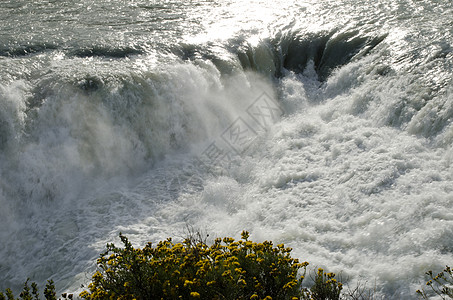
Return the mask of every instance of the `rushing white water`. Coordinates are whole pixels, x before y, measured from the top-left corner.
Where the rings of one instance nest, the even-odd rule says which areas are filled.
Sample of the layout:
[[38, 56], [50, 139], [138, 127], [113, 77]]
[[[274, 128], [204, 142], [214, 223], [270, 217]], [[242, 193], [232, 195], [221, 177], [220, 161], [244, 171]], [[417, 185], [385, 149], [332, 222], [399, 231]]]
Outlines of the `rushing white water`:
[[183, 238], [189, 226], [214, 236], [238, 236], [243, 229], [250, 231], [252, 239], [280, 241], [292, 247], [294, 256], [337, 273], [354, 287], [359, 280], [387, 299], [411, 299], [423, 283], [425, 270], [439, 270], [453, 259], [453, 91], [452, 80], [453, 4], [448, 1], [302, 1], [133, 1], [10, 1], [2, 1], [0, 18], [0, 289], [20, 286], [27, 277], [41, 283], [52, 277], [60, 291], [76, 291], [88, 280], [98, 254], [123, 231], [136, 245], [169, 237]]

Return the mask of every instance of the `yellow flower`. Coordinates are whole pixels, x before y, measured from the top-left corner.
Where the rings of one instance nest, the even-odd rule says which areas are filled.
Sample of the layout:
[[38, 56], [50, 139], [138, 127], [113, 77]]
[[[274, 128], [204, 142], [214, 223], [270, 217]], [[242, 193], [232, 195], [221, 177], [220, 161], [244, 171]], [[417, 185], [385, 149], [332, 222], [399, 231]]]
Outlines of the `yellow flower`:
[[207, 282], [207, 284], [205, 285], [209, 286], [214, 284], [217, 282], [214, 280], [212, 281]]
[[185, 280], [184, 285], [185, 288], [188, 284], [189, 285], [193, 284], [193, 282], [188, 280], [187, 280]]
[[191, 291], [190, 296], [196, 298], [200, 298], [200, 294], [197, 292], [192, 292]]
[[89, 293], [86, 291], [84, 291], [79, 294], [79, 295], [81, 298], [85, 298], [89, 296]]
[[226, 237], [222, 240], [225, 241], [223, 242], [227, 244], [233, 242], [234, 240], [234, 239], [230, 237]]

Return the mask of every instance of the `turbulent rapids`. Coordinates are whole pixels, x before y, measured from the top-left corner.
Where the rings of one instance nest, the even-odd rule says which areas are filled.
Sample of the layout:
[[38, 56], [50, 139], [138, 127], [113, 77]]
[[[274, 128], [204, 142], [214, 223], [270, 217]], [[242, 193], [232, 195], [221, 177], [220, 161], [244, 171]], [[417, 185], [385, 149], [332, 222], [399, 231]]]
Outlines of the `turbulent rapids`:
[[120, 231], [138, 245], [168, 237], [184, 238], [187, 225], [214, 236], [238, 236], [242, 230], [248, 230], [255, 241], [269, 239], [292, 246], [294, 256], [339, 274], [353, 286], [360, 281], [388, 299], [413, 299], [427, 269], [439, 270], [453, 259], [453, 51], [453, 3], [445, 1], [380, 0], [372, 3], [358, 0], [330, 1], [197, 1], [193, 2], [175, 1], [46, 1], [36, 2], [6, 0], [0, 7], [0, 252], [0, 289], [20, 286], [28, 276], [39, 283], [53, 277], [59, 290], [76, 292], [95, 268], [95, 259], [107, 242], [116, 242]]

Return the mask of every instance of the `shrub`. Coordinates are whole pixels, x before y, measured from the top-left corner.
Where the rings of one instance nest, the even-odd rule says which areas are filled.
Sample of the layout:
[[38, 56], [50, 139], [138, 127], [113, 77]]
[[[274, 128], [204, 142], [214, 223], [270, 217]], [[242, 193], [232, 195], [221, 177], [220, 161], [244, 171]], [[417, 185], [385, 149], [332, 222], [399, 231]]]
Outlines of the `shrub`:
[[[436, 294], [442, 298], [440, 299], [453, 299], [453, 273], [452, 269], [447, 265], [444, 270], [433, 277], [433, 272], [431, 271], [426, 272], [430, 279], [427, 281], [426, 285], [430, 287], [432, 293]], [[428, 299], [428, 293], [423, 289], [415, 291], [424, 299]]]
[[335, 278], [335, 273], [325, 273], [323, 269], [319, 268], [315, 276], [313, 285], [308, 292], [307, 290], [302, 291], [304, 299], [312, 299], [333, 300], [340, 299], [340, 296], [342, 288], [342, 283], [338, 282]]
[[155, 248], [150, 242], [142, 249], [135, 249], [127, 238], [119, 234], [125, 248], [119, 248], [112, 244], [108, 244], [106, 250], [97, 261], [99, 270], [93, 275], [88, 291], [81, 292], [80, 296], [85, 299], [191, 299], [195, 298], [206, 299], [298, 299], [301, 295], [301, 285], [303, 278], [297, 279], [297, 273], [300, 268], [306, 269], [307, 263], [301, 263], [296, 259], [290, 257], [291, 248], [285, 248], [283, 244], [275, 246], [270, 242], [256, 243], [248, 240], [249, 234], [244, 230], [241, 240], [236, 241], [232, 238], [218, 238], [210, 247], [202, 240], [187, 239], [182, 243], [173, 243], [171, 239], [159, 242]]
[[[20, 294], [18, 299], [25, 300], [39, 300], [39, 296], [38, 287], [35, 282], [31, 283], [31, 293], [30, 288], [28, 284], [29, 280], [28, 278], [24, 284], [23, 290]], [[57, 300], [56, 295], [54, 283], [52, 280], [48, 280], [44, 290], [44, 295], [46, 300]], [[0, 300], [14, 300], [16, 299], [11, 289], [6, 289], [6, 296], [0, 291]], [[70, 294], [68, 299], [72, 299], [72, 294]], [[66, 294], [61, 296], [66, 299]]]

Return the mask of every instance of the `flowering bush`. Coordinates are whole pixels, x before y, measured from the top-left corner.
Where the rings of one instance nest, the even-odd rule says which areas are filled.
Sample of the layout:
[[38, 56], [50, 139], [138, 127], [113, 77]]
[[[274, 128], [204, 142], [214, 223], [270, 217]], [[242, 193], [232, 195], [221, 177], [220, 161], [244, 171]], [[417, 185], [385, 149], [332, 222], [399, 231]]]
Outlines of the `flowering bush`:
[[434, 276], [432, 271], [425, 272], [430, 278], [426, 284], [431, 290], [427, 292], [424, 289], [415, 291], [424, 299], [429, 299], [429, 294], [436, 294], [442, 298], [440, 299], [453, 299], [453, 270], [447, 265], [443, 271]]
[[310, 289], [310, 291], [305, 290], [303, 291], [304, 299], [332, 299], [332, 300], [336, 299], [340, 299], [340, 296], [342, 288], [342, 283], [338, 282], [335, 278], [335, 273], [325, 273], [323, 269], [319, 268], [314, 280], [314, 284]]
[[308, 263], [299, 261], [290, 257], [291, 249], [281, 244], [274, 247], [271, 242], [256, 243], [248, 240], [249, 234], [244, 230], [241, 240], [236, 241], [232, 238], [219, 238], [209, 247], [205, 242], [187, 238], [183, 243], [174, 243], [169, 239], [158, 243], [154, 248], [150, 242], [142, 249], [135, 249], [125, 236], [119, 235], [125, 248], [121, 249], [111, 244], [107, 245], [107, 251], [102, 254], [98, 261], [99, 270], [93, 275], [88, 291], [81, 292], [80, 296], [85, 299], [191, 299], [195, 298], [208, 299], [299, 299], [301, 292], [301, 285], [303, 277], [298, 279], [297, 274], [300, 268], [305, 269]]

